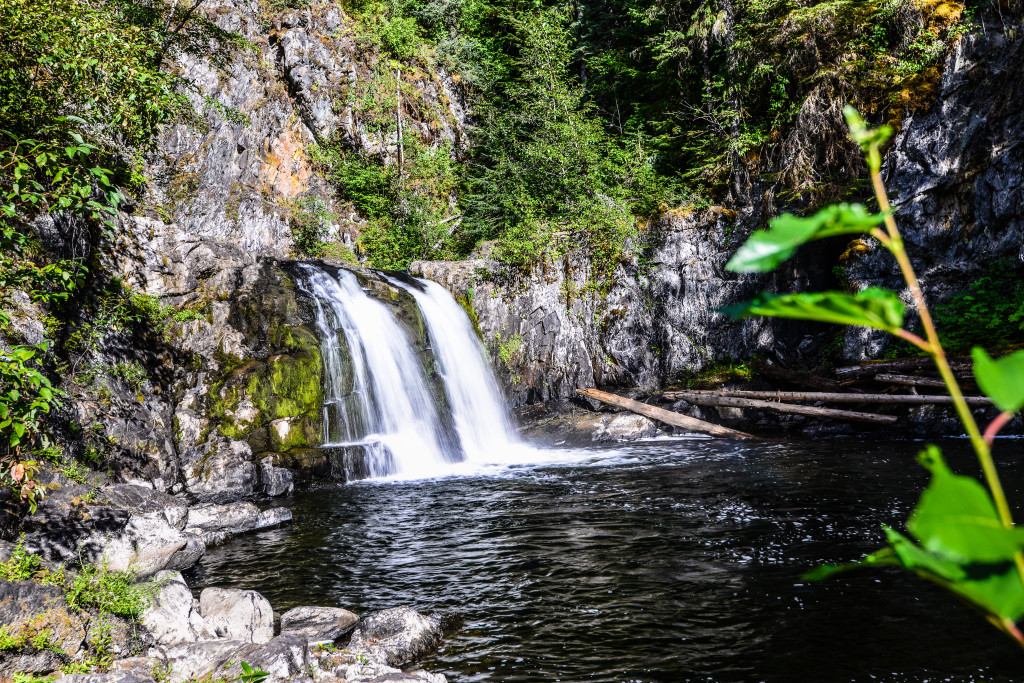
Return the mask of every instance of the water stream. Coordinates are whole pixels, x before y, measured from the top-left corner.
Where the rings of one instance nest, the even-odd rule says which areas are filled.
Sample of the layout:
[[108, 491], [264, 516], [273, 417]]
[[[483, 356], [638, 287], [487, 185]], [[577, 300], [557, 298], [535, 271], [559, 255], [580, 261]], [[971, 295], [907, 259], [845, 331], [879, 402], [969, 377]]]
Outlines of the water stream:
[[388, 279], [394, 284], [409, 292], [414, 298], [424, 318], [438, 363], [461, 446], [469, 461], [492, 462], [508, 457], [519, 458], [529, 457], [515, 430], [487, 360], [486, 353], [467, 315], [451, 294], [440, 285], [427, 280], [417, 279], [412, 286], [398, 280]]
[[[1024, 681], [1024, 653], [977, 615], [929, 584], [895, 569], [853, 573], [814, 585], [801, 579], [801, 573], [820, 563], [853, 560], [882, 546], [882, 523], [901, 527], [928, 477], [912, 460], [922, 443], [851, 440], [777, 444], [743, 444], [712, 440], [646, 442], [583, 455], [566, 453], [563, 461], [409, 482], [364, 482], [302, 493], [284, 502], [295, 511], [294, 526], [237, 539], [210, 550], [192, 577], [196, 584], [258, 589], [280, 611], [303, 604], [338, 605], [361, 613], [407, 603], [422, 611], [457, 610], [466, 623], [424, 667], [447, 675], [452, 683], [737, 681]], [[1000, 467], [1011, 501], [1024, 497], [1024, 443], [1000, 442]], [[978, 474], [962, 440], [943, 443], [958, 471]]]

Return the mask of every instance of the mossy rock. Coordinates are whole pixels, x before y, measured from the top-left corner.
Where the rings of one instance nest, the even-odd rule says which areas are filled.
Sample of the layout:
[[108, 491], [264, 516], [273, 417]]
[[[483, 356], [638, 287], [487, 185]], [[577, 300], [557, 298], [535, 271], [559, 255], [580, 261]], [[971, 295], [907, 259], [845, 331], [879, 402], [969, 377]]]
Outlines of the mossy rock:
[[268, 451], [282, 452], [295, 448], [316, 446], [320, 443], [322, 431], [323, 369], [319, 342], [313, 333], [304, 326], [279, 325], [276, 329], [276, 346], [284, 347], [285, 352], [272, 355], [265, 361], [251, 360], [230, 371], [223, 379], [212, 386], [208, 396], [209, 401], [208, 414], [220, 434], [228, 438], [248, 440], [254, 452]]

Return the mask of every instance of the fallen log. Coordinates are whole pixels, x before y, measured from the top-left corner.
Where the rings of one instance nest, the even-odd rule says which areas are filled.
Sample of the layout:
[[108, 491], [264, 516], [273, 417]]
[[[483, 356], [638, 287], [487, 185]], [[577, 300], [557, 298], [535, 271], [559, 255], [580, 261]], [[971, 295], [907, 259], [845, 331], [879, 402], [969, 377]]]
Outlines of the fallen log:
[[941, 379], [893, 374], [878, 374], [873, 378], [879, 382], [917, 387], [924, 387], [945, 388], [945, 384]]
[[[824, 402], [910, 404], [918, 405], [927, 404], [952, 404], [952, 399], [945, 395], [875, 394], [769, 391], [723, 390], [706, 391], [693, 390], [689, 391], [665, 391], [663, 397], [669, 401], [688, 400], [683, 394], [731, 397], [742, 397], [767, 400]], [[970, 396], [964, 398], [968, 404], [980, 406], [991, 405], [991, 400], [985, 397]]]
[[894, 416], [801, 405], [747, 398], [681, 391], [682, 392], [671, 392], [677, 400], [682, 400], [699, 405], [772, 410], [778, 412], [828, 418], [847, 421], [854, 421], [878, 424], [894, 424], [898, 418]]
[[607, 404], [622, 408], [660, 422], [692, 431], [710, 434], [715, 436], [746, 439], [755, 439], [759, 437], [660, 408], [596, 389], [577, 389], [578, 394]]
[[785, 382], [799, 386], [820, 391], [833, 391], [843, 389], [843, 384], [830, 378], [822, 377], [806, 372], [797, 371], [761, 362], [755, 366], [755, 375], [773, 380]]
[[[926, 370], [935, 371], [934, 361], [929, 357], [919, 357], [893, 360], [889, 361], [874, 361], [855, 366], [836, 368], [835, 373], [840, 380], [846, 380], [863, 377], [871, 377], [879, 373], [892, 372], [898, 373], [903, 372]], [[972, 361], [968, 358], [953, 358], [948, 360], [951, 367], [954, 371], [970, 371]]]

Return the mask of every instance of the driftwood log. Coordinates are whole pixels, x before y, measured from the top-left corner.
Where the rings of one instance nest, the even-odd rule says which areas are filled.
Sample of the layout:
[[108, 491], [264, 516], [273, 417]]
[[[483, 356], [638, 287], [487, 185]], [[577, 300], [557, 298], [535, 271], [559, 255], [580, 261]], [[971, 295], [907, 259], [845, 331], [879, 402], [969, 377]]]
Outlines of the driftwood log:
[[918, 387], [945, 388], [945, 384], [941, 379], [894, 374], [878, 374], [873, 378], [878, 382]]
[[[799, 386], [819, 391], [837, 391], [844, 390], [844, 384], [832, 379], [812, 374], [808, 372], [797, 371], [761, 362], [755, 366], [755, 372], [757, 376], [773, 380], [785, 382]], [[853, 389], [849, 390], [858, 391]]]
[[607, 404], [622, 408], [660, 422], [692, 431], [710, 434], [715, 436], [744, 439], [755, 439], [759, 437], [660, 408], [596, 389], [577, 389], [578, 394]]
[[699, 405], [772, 410], [778, 412], [827, 418], [845, 421], [854, 421], [878, 424], [894, 424], [897, 420], [897, 416], [843, 410], [785, 403], [742, 397], [724, 395], [712, 392], [699, 392], [678, 391], [666, 392], [663, 396], [676, 400], [682, 400]]
[[[881, 373], [902, 373], [925, 370], [930, 371], [935, 371], [934, 362], [930, 357], [920, 357], [888, 361], [870, 362], [856, 366], [836, 368], [834, 373], [841, 381], [860, 378], [869, 378]], [[950, 358], [949, 362], [951, 369], [958, 372], [970, 372], [972, 364], [970, 358]]]
[[[869, 394], [810, 392], [719, 390], [666, 391], [662, 396], [667, 400], [690, 400], [684, 395], [692, 395], [726, 397], [740, 397], [753, 399], [791, 401], [820, 402], [911, 404], [917, 405], [930, 404], [952, 404], [952, 399], [946, 395]], [[970, 405], [986, 406], [991, 404], [991, 400], [985, 397], [969, 396], [964, 399]]]

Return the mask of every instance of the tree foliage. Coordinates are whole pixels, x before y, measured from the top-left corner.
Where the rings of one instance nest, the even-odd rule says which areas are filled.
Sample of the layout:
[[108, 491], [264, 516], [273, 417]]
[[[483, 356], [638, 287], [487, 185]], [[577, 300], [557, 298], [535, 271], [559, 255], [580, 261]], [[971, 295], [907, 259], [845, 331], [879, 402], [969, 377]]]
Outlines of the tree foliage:
[[[0, 0], [0, 329], [9, 339], [13, 334], [8, 314], [15, 292], [23, 292], [34, 302], [57, 307], [84, 281], [88, 253], [70, 253], [58, 259], [41, 247], [34, 222], [43, 214], [80, 222], [94, 238], [86, 241], [93, 244], [114, 237], [116, 213], [125, 195], [142, 184], [141, 157], [165, 121], [195, 119], [187, 94], [190, 85], [172, 69], [174, 58], [184, 52], [208, 55], [215, 59], [240, 40], [195, 14], [202, 1], [180, 6], [156, 0]], [[0, 349], [0, 433], [1, 483], [13, 484], [28, 498], [31, 462], [21, 459], [21, 452], [38, 444], [41, 413], [47, 413], [59, 398], [39, 369], [47, 347], [16, 345]]]

